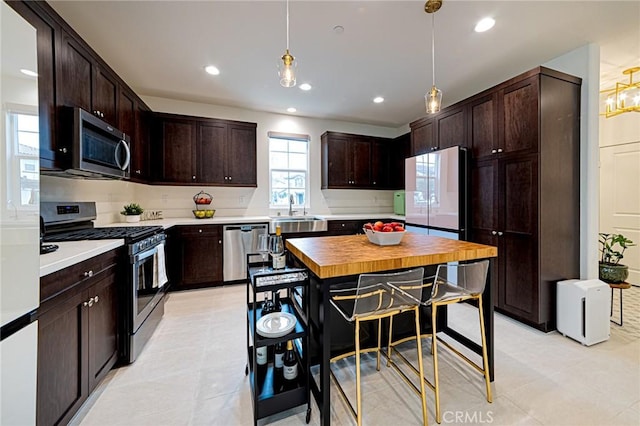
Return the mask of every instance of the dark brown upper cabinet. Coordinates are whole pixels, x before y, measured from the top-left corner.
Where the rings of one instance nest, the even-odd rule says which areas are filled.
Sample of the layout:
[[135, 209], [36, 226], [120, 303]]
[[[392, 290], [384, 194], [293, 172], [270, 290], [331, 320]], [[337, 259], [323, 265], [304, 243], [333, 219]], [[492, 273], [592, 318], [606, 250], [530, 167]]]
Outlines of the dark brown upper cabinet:
[[323, 134], [321, 138], [322, 189], [396, 189], [404, 186], [404, 167], [398, 168], [400, 163], [404, 164], [407, 146], [402, 142], [396, 143], [396, 141], [389, 138], [334, 132], [328, 131]]
[[63, 29], [59, 34], [58, 49], [55, 57], [57, 78], [56, 85], [56, 98], [58, 106], [78, 107], [91, 112], [108, 123], [118, 127], [118, 85], [117, 78], [109, 71], [101, 67], [88, 49], [83, 44]]
[[371, 161], [372, 147], [370, 139], [366, 136], [332, 132], [326, 132], [321, 136], [322, 162], [322, 189], [348, 188], [352, 189], [371, 188]]
[[56, 116], [55, 93], [55, 73], [54, 56], [55, 36], [61, 29], [51, 17], [40, 9], [40, 2], [25, 2], [11, 1], [7, 4], [12, 7], [32, 25], [36, 28], [37, 35], [38, 101], [40, 152], [41, 168], [55, 169], [61, 167], [56, 161]]
[[435, 126], [433, 117], [426, 117], [410, 123], [411, 133], [411, 154], [412, 156], [424, 154], [435, 149], [437, 145], [435, 137]]
[[166, 114], [155, 114], [155, 131], [161, 148], [154, 147], [157, 159], [161, 165], [159, 175], [154, 178], [157, 183], [204, 184], [227, 186], [257, 186], [256, 161], [256, 123], [250, 123]]

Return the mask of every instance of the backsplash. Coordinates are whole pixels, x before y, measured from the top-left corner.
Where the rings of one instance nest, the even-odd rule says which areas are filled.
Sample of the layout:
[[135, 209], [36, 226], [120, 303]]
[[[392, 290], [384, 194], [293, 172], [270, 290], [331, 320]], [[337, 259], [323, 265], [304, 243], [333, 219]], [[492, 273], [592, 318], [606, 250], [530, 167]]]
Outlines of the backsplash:
[[[116, 180], [95, 180], [73, 179], [42, 175], [41, 180], [41, 201], [95, 201], [97, 209], [96, 225], [100, 226], [106, 224], [121, 221], [120, 211], [124, 205], [133, 202], [140, 204], [147, 211], [161, 211], [164, 218], [181, 217], [192, 217], [192, 211], [195, 207], [192, 197], [202, 190], [212, 195], [213, 199], [211, 207], [216, 210], [215, 216], [274, 216], [278, 213], [287, 214], [287, 210], [269, 210], [268, 205], [268, 191], [258, 188], [244, 188], [148, 185]], [[393, 191], [365, 190], [318, 190], [312, 190], [312, 205], [307, 214], [312, 214], [389, 213], [393, 211]]]

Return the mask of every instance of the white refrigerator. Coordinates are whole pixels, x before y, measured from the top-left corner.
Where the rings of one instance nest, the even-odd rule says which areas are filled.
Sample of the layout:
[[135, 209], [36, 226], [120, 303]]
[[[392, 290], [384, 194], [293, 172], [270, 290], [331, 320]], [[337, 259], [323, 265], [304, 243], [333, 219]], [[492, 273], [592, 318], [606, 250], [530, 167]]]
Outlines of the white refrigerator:
[[0, 138], [2, 142], [0, 153], [0, 312], [1, 319], [0, 340], [0, 425], [33, 425], [36, 421], [37, 341], [38, 328], [35, 313], [39, 303], [39, 140], [37, 76], [28, 76], [20, 72], [21, 69], [37, 72], [36, 39], [36, 30], [3, 1], [0, 1], [0, 111]]
[[465, 148], [456, 146], [411, 157], [405, 159], [405, 223], [408, 231], [446, 237], [454, 239], [466, 239], [467, 228], [466, 223], [467, 217], [466, 210], [468, 193], [467, 188], [467, 152]]

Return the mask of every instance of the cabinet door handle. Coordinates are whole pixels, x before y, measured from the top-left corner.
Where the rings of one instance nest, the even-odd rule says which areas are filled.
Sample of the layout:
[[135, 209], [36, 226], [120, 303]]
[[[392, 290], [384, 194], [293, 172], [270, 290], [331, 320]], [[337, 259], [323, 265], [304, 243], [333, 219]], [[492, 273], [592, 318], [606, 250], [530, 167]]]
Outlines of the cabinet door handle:
[[92, 307], [94, 303], [94, 298], [90, 298], [88, 302], [87, 303], [88, 307]]
[[493, 234], [491, 235], [495, 235], [493, 236], [497, 235], [497, 232], [495, 231], [490, 232]]
[[498, 232], [498, 236], [502, 236], [503, 234], [503, 232]]
[[91, 270], [87, 271], [85, 271], [84, 274], [85, 277], [92, 277], [93, 275], [93, 271]]
[[94, 298], [94, 303], [96, 303], [96, 305], [99, 301], [99, 297], [97, 294]]
[[60, 152], [64, 154], [68, 153], [67, 152], [67, 148], [66, 147], [64, 148], [60, 148], [59, 151]]
[[194, 174], [192, 177], [192, 180], [195, 180], [196, 178], [196, 177]]
[[230, 177], [229, 175], [228, 180], [231, 181], [232, 179], [231, 175]]
[[493, 154], [497, 153], [497, 150], [496, 149], [492, 149], [491, 153]]
[[199, 229], [198, 232], [201, 233], [202, 233], [202, 229]]
[[86, 307], [88, 306], [88, 302], [86, 300], [84, 303], [83, 301], [83, 306]]
[[137, 174], [141, 174], [141, 170], [136, 170], [135, 173]]
[[498, 153], [502, 153], [503, 151], [502, 147], [501, 149], [500, 147], [497, 151]]
[[218, 240], [218, 244], [222, 244], [222, 240]]

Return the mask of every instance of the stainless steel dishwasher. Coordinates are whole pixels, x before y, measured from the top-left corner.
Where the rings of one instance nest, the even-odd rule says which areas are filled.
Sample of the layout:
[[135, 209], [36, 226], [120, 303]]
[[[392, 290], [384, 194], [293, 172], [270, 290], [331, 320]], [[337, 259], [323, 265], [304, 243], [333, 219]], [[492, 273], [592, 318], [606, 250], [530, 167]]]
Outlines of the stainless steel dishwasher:
[[[246, 253], [257, 253], [258, 235], [267, 233], [268, 229], [268, 224], [263, 224], [227, 225], [223, 227], [223, 278], [225, 282], [231, 281], [244, 280], [246, 277]], [[255, 259], [260, 259], [259, 254]]]

